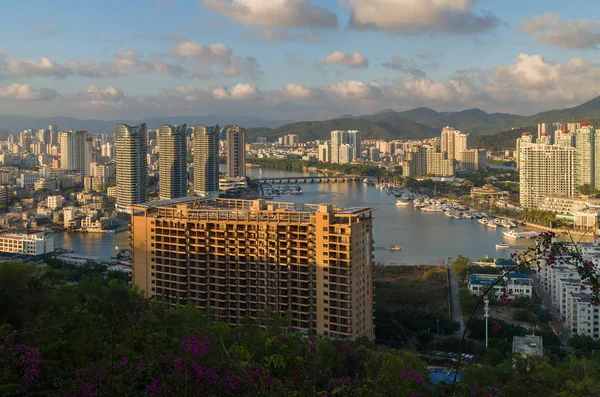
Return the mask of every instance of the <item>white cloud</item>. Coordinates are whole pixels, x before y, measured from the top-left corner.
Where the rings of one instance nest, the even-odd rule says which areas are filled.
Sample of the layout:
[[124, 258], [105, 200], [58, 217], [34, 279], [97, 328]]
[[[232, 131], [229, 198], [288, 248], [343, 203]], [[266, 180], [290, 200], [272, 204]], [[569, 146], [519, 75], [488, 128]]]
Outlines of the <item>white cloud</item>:
[[590, 20], [586, 19], [578, 20], [561, 20], [559, 15], [552, 13], [545, 14], [536, 16], [530, 19], [524, 19], [521, 27], [532, 35], [538, 43], [548, 44], [553, 46], [565, 48], [597, 49], [600, 42], [600, 20]]
[[57, 62], [53, 61], [46, 57], [42, 57], [39, 61], [25, 60], [27, 61], [15, 60], [4, 60], [0, 62], [0, 70], [4, 70], [13, 76], [24, 77], [34, 77], [38, 76], [47, 77], [63, 78], [74, 73], [69, 68], [59, 64]]
[[354, 52], [350, 54], [345, 54], [340, 51], [335, 51], [326, 57], [323, 62], [324, 64], [333, 65], [340, 65], [352, 68], [366, 68], [368, 65], [368, 60], [359, 52]]
[[212, 78], [214, 75], [213, 65], [219, 66], [221, 75], [228, 77], [233, 77], [244, 76], [252, 78], [258, 78], [262, 77], [262, 72], [259, 65], [253, 57], [241, 57], [233, 54], [232, 49], [225, 45], [220, 43], [206, 45], [191, 41], [185, 41], [178, 44], [168, 55], [171, 57], [182, 60], [191, 59], [190, 68], [194, 76], [200, 78]]
[[328, 28], [337, 26], [337, 17], [333, 12], [323, 7], [312, 5], [310, 0], [231, 0], [204, 0], [202, 5], [206, 8], [223, 15], [228, 18], [247, 25], [298, 27], [304, 26], [313, 27]]
[[327, 86], [324, 86], [326, 90], [340, 100], [348, 101], [359, 100], [371, 100], [383, 97], [382, 96], [382, 92], [378, 84], [352, 80], [350, 81], [343, 81], [339, 83]]
[[322, 98], [325, 95], [321, 89], [313, 87], [308, 87], [297, 84], [287, 84], [283, 91], [285, 95], [289, 98], [301, 100], [314, 99]]
[[260, 92], [255, 84], [238, 84], [233, 86], [230, 93], [231, 99], [241, 100], [244, 99], [252, 99], [260, 96]]
[[416, 34], [429, 32], [472, 33], [488, 30], [498, 25], [499, 21], [492, 13], [475, 14], [472, 10], [477, 0], [342, 0], [342, 5], [351, 11], [350, 27], [357, 29], [371, 29], [380, 30], [395, 34]]
[[38, 89], [34, 89], [28, 84], [13, 83], [5, 87], [0, 87], [0, 99], [5, 100], [25, 101], [48, 100], [56, 98], [58, 94], [55, 90], [43, 88]]
[[[581, 58], [573, 58], [563, 62], [552, 62], [539, 55], [521, 53], [509, 64], [487, 69], [474, 68], [456, 71], [450, 79], [434, 80], [426, 77], [410, 76], [394, 80], [374, 81], [347, 80], [320, 86], [310, 86], [293, 83], [269, 90], [262, 90], [255, 84], [240, 83], [227, 86], [210, 84], [195, 86], [177, 86], [156, 94], [148, 93], [142, 96], [133, 96], [114, 86], [102, 87], [93, 85], [83, 89], [61, 95], [52, 90], [31, 88], [30, 86], [16, 83], [0, 89], [2, 108], [15, 113], [43, 114], [48, 113], [86, 117], [134, 117], [151, 115], [211, 114], [252, 116], [276, 119], [311, 120], [329, 118], [349, 113], [356, 114], [372, 113], [386, 108], [407, 109], [419, 106], [428, 106], [440, 110], [460, 110], [479, 106], [485, 110], [530, 114], [543, 110], [573, 106], [597, 96], [600, 91], [600, 64]], [[136, 59], [137, 54], [124, 52], [118, 58], [127, 60]], [[21, 101], [33, 101], [23, 108]], [[42, 99], [53, 100], [35, 102]]]

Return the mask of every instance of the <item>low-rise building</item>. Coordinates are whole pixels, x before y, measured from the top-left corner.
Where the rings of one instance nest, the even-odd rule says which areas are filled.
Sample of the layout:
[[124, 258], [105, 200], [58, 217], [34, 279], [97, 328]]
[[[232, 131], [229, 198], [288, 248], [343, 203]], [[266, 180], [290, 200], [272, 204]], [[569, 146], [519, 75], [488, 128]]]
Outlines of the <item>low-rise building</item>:
[[[520, 273], [510, 273], [510, 275], [494, 286], [492, 292], [494, 297], [498, 298], [502, 295], [507, 294], [513, 297], [521, 296], [528, 297], [532, 297], [532, 284], [531, 279], [528, 275]], [[502, 275], [494, 274], [486, 274], [474, 273], [469, 275], [468, 288], [474, 294], [481, 294], [498, 279]]]
[[54, 252], [54, 241], [53, 237], [45, 236], [44, 233], [18, 234], [16, 233], [8, 233], [0, 235], [0, 252], [17, 253], [28, 255], [39, 255], [47, 253]]

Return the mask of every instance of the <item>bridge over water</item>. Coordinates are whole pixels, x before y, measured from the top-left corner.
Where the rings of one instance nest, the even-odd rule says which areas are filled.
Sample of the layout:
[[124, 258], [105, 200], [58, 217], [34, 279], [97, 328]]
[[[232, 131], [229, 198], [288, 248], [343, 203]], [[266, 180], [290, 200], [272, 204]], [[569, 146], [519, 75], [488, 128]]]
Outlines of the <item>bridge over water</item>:
[[318, 176], [296, 177], [270, 178], [257, 178], [258, 182], [262, 184], [289, 184], [312, 183], [329, 183], [352, 182], [359, 182], [363, 179], [361, 176], [351, 175], [347, 175], [345, 176]]

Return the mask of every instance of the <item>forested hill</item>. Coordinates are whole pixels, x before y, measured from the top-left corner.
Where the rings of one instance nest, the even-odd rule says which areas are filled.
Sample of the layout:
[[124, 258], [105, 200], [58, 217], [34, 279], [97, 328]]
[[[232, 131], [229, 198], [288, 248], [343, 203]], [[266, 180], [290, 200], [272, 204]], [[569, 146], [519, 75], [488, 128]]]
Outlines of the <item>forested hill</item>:
[[534, 136], [537, 132], [537, 126], [532, 126], [530, 127], [518, 128], [491, 134], [472, 135], [471, 146], [474, 148], [483, 148], [495, 151], [502, 150], [514, 150], [516, 145], [516, 139], [520, 137], [524, 131], [532, 133]]
[[316, 140], [318, 139], [322, 140], [329, 139], [333, 130], [361, 130], [363, 139], [383, 139], [387, 140], [400, 139], [423, 139], [440, 135], [440, 130], [436, 128], [431, 128], [416, 122], [395, 116], [381, 118], [377, 121], [360, 118], [341, 118], [323, 121], [308, 121], [289, 124], [275, 129], [267, 128], [253, 128], [247, 129], [247, 135], [250, 142], [257, 137], [262, 136], [269, 138], [269, 141], [274, 141], [279, 137], [288, 134], [295, 134], [299, 136], [300, 141]]

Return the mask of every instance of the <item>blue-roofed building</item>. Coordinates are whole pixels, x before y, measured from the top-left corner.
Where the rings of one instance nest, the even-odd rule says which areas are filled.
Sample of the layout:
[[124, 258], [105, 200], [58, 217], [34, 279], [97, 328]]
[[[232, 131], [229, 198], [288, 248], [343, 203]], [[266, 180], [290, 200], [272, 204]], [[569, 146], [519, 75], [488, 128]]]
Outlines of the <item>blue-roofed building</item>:
[[[507, 292], [509, 296], [521, 296], [532, 297], [532, 282], [530, 276], [526, 274], [514, 272], [511, 272], [504, 280], [493, 287], [493, 296], [498, 297], [506, 292]], [[477, 295], [481, 294], [501, 276], [497, 274], [484, 274], [474, 273], [469, 276], [468, 288], [472, 293]]]
[[507, 259], [503, 259], [499, 260], [496, 260], [495, 265], [495, 266], [500, 267], [507, 268], [514, 267], [518, 265], [515, 261]]

